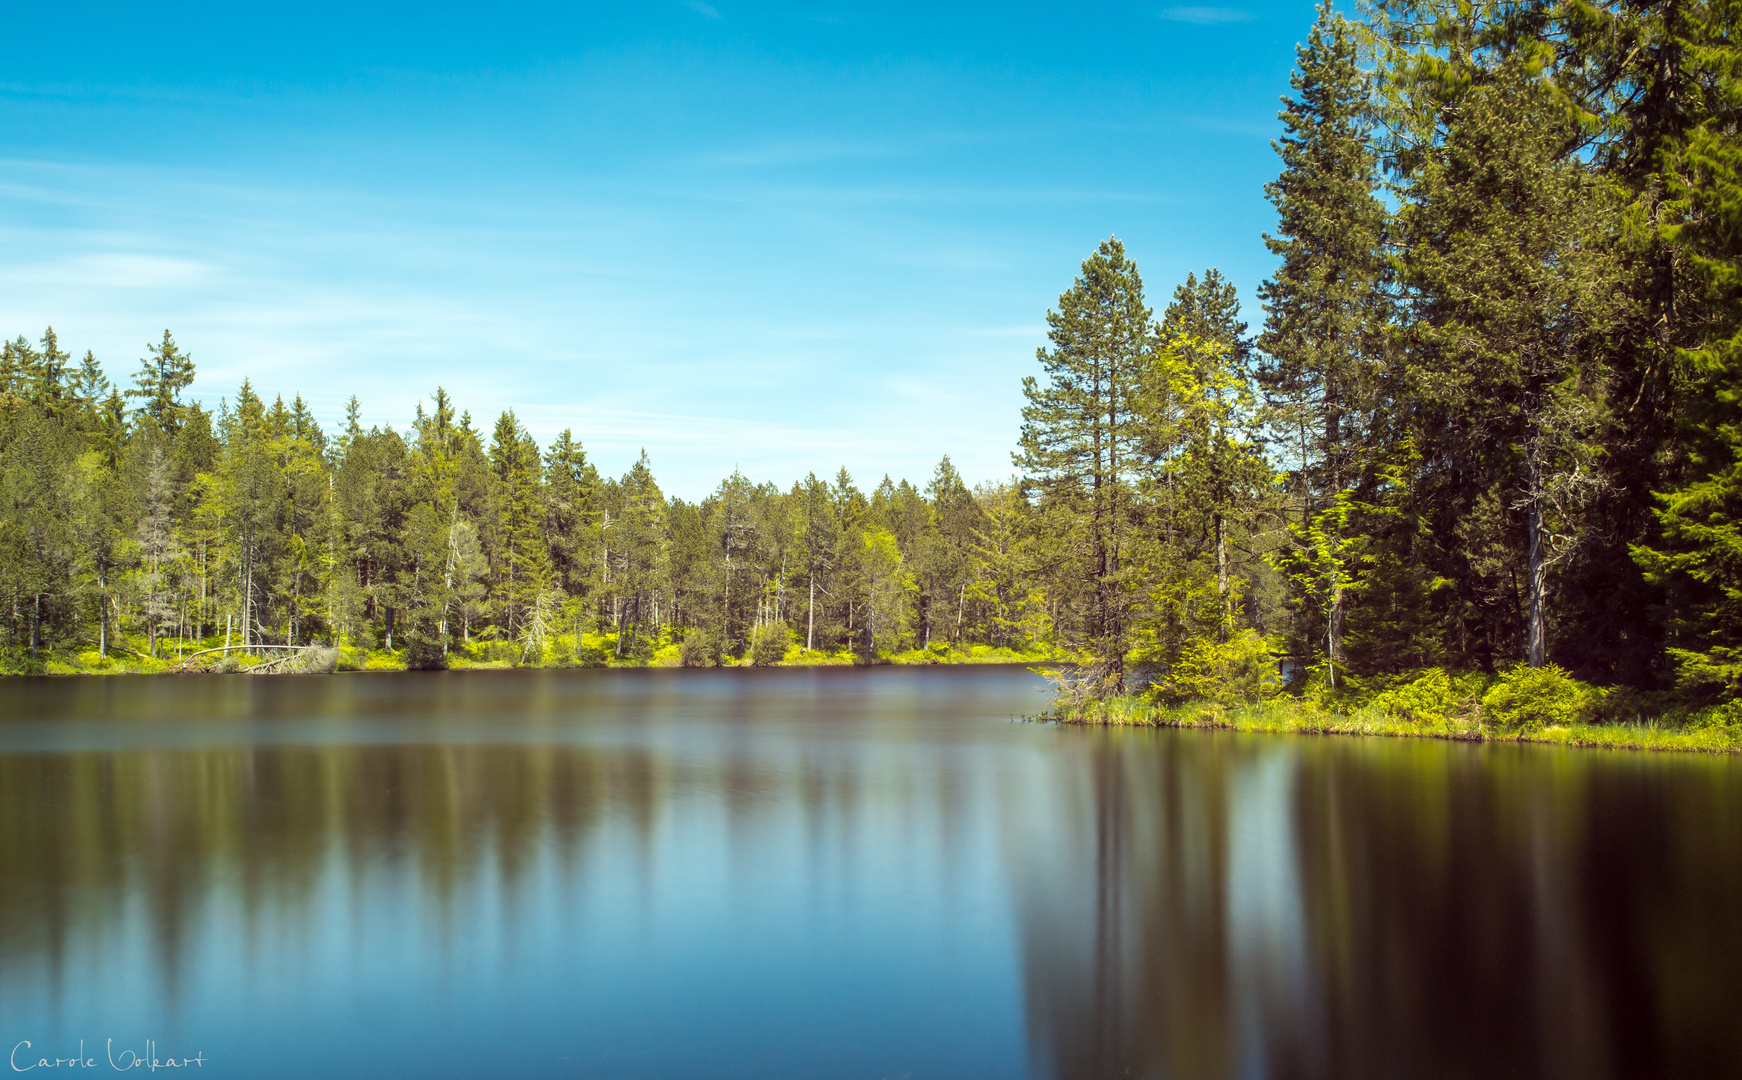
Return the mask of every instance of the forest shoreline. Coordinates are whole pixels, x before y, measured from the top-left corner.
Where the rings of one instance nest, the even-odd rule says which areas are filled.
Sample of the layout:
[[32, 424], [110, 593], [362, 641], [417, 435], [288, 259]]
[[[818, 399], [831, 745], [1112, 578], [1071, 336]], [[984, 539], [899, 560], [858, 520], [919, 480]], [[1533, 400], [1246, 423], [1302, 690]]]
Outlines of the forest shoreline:
[[1298, 699], [1273, 700], [1257, 704], [1226, 705], [1202, 700], [1171, 707], [1130, 696], [1079, 705], [1058, 707], [1037, 719], [1071, 726], [1233, 731], [1242, 733], [1423, 738], [1463, 742], [1557, 745], [1570, 748], [1731, 755], [1742, 754], [1742, 732], [1730, 726], [1662, 726], [1655, 720], [1597, 723], [1550, 724], [1509, 731], [1472, 716], [1449, 720], [1421, 721], [1375, 714], [1367, 709], [1338, 713]]
[[191, 665], [187, 659], [194, 650], [154, 658], [123, 646], [113, 646], [116, 655], [103, 657], [93, 648], [70, 657], [46, 651], [34, 661], [16, 656], [11, 664], [0, 665], [0, 677], [204, 674], [337, 674], [420, 670], [611, 669], [861, 667], [912, 666], [1017, 666], [1078, 661], [1078, 655], [1054, 651], [1026, 651], [978, 644], [911, 649], [866, 660], [862, 654], [846, 650], [791, 648], [781, 659], [765, 664], [723, 656], [720, 663], [683, 664], [677, 644], [665, 644], [650, 652], [632, 656], [613, 656], [610, 638], [588, 634], [577, 651], [571, 638], [559, 642], [539, 660], [527, 660], [520, 650], [500, 641], [451, 652], [442, 668], [413, 668], [407, 650], [351, 647], [310, 647], [307, 664], [286, 666], [283, 653], [262, 653], [237, 645], [224, 654], [221, 641], [215, 648], [206, 643], [191, 643], [212, 654]]
[[[1438, 739], [1457, 742], [1554, 745], [1577, 749], [1742, 755], [1742, 730], [1733, 726], [1677, 723], [1675, 719], [1534, 724], [1510, 731], [1475, 713], [1423, 720], [1390, 714], [1369, 705], [1343, 712], [1287, 696], [1256, 703], [1228, 703], [1202, 699], [1169, 706], [1133, 694], [1074, 704], [1057, 704], [1033, 718], [1038, 721], [1085, 728], [1136, 728], [1238, 732], [1242, 733]], [[567, 657], [535, 663], [454, 655], [445, 671], [727, 669], [764, 670], [818, 667], [1023, 666], [1075, 660], [1054, 654], [1018, 654], [1008, 649], [974, 645], [965, 649], [916, 649], [867, 662], [860, 656], [797, 648], [772, 665], [733, 661], [707, 666], [684, 665], [666, 656], [580, 661]], [[232, 664], [188, 668], [169, 658], [115, 657], [86, 666], [50, 656], [36, 670], [0, 672], [0, 677], [45, 677], [260, 674], [368, 674], [412, 671], [404, 650], [332, 649], [316, 670], [249, 670], [270, 663], [273, 658], [236, 649]]]

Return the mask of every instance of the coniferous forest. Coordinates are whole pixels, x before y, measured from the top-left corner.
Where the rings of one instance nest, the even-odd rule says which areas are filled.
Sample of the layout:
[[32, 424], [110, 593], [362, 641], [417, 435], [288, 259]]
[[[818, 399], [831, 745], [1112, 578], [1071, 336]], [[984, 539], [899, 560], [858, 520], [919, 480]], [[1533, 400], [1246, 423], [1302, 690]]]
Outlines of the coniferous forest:
[[272, 659], [274, 648], [325, 646], [348, 665], [860, 662], [1054, 657], [1083, 660], [1068, 690], [1089, 701], [1146, 689], [1171, 701], [1273, 691], [1280, 675], [1321, 697], [1504, 683], [1512, 694], [1585, 692], [1708, 710], [1742, 691], [1742, 51], [1737, 0], [1457, 3], [1380, 0], [1348, 18], [1322, 5], [1283, 101], [1269, 249], [1279, 262], [1248, 322], [1233, 283], [1211, 268], [1152, 296], [1117, 238], [1099, 244], [1048, 316], [1048, 341], [1030, 370], [1011, 480], [968, 486], [946, 459], [918, 482], [810, 475], [786, 488], [733, 474], [700, 503], [664, 497], [645, 454], [623, 477], [601, 476], [571, 431], [542, 446], [508, 413], [481, 425], [438, 388], [405, 431], [370, 423], [354, 399], [344, 424], [324, 431], [304, 405], [245, 384], [213, 409], [188, 398], [194, 360], [168, 332], [115, 383], [90, 353], [76, 361], [51, 331], [6, 343], [0, 365], [0, 563], [4, 664], [16, 671]]

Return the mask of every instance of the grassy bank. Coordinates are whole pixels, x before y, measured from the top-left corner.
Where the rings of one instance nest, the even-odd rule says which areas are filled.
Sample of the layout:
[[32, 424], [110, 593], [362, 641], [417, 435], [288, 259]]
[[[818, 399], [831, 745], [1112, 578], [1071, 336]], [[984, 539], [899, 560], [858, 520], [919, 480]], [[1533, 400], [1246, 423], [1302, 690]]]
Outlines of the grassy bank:
[[1742, 753], [1742, 727], [1725, 707], [1695, 711], [1669, 709], [1657, 718], [1526, 720], [1510, 722], [1479, 708], [1450, 708], [1426, 714], [1399, 709], [1382, 700], [1342, 710], [1287, 695], [1256, 703], [1197, 701], [1169, 706], [1133, 696], [1057, 706], [1043, 718], [1072, 724], [1233, 730], [1243, 732], [1428, 738], [1480, 742], [1523, 742], [1610, 749], [1720, 753]]
[[[55, 675], [155, 674], [191, 671], [207, 673], [290, 670], [319, 670], [349, 672], [402, 671], [408, 669], [409, 651], [348, 642], [291, 664], [283, 663], [284, 651], [263, 649], [251, 651], [234, 644], [225, 652], [222, 635], [208, 639], [158, 643], [158, 656], [151, 656], [149, 642], [129, 636], [111, 643], [107, 658], [94, 648], [75, 651], [41, 649], [34, 658], [20, 649], [0, 656], [0, 675], [48, 674]], [[526, 667], [588, 667], [633, 668], [684, 666], [680, 646], [668, 636], [645, 642], [624, 655], [618, 655], [616, 634], [555, 635], [537, 657], [528, 657], [520, 644], [507, 641], [475, 641], [453, 646], [446, 659], [451, 670], [487, 670]], [[1041, 650], [1019, 650], [975, 644], [941, 645], [876, 656], [873, 665], [1029, 664], [1077, 660], [1076, 656]], [[866, 665], [864, 654], [849, 650], [808, 650], [795, 644], [769, 666], [790, 667]], [[718, 666], [748, 667], [752, 660], [726, 657]]]

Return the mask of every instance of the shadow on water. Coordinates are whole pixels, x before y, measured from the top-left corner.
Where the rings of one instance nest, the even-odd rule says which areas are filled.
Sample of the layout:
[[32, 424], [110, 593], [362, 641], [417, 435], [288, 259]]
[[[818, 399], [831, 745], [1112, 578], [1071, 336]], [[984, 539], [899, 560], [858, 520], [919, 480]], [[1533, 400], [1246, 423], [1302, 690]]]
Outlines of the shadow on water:
[[1037, 706], [1039, 680], [1020, 670], [840, 672], [520, 672], [339, 678], [37, 680], [0, 686], [0, 1039], [160, 1038], [218, 1052], [220, 1075], [307, 1075], [309, 1068], [373, 1075], [827, 1076], [1294, 1077], [1675, 1077], [1742, 1073], [1742, 770], [1726, 760], [1423, 742], [1066, 729], [1006, 721]]

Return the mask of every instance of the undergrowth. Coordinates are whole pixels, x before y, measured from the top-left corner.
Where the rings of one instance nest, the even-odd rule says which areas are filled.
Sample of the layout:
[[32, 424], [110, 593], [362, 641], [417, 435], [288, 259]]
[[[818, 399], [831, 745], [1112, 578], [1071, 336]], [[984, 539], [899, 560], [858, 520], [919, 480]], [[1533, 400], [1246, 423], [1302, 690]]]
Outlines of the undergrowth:
[[1041, 718], [1072, 724], [1222, 729], [1259, 733], [1335, 734], [1526, 742], [1618, 749], [1742, 753], [1742, 701], [1694, 707], [1667, 697], [1585, 684], [1552, 664], [1537, 669], [1519, 665], [1492, 676], [1427, 669], [1399, 678], [1362, 683], [1347, 679], [1336, 692], [1316, 678], [1294, 692], [1250, 692], [1177, 697], [1178, 680], [1159, 680], [1145, 692], [1096, 699], [1062, 700]]

